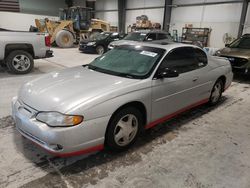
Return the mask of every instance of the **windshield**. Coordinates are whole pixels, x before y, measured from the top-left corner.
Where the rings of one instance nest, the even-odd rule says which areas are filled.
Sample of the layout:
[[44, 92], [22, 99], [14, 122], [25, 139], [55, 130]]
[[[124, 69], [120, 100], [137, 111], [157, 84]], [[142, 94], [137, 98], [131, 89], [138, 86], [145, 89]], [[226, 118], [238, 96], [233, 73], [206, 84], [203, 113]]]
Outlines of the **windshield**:
[[92, 40], [102, 40], [107, 38], [110, 34], [111, 33], [106, 33], [102, 32], [104, 33], [96, 33], [92, 34], [89, 38]]
[[121, 46], [114, 49], [97, 58], [91, 63], [89, 64], [89, 68], [98, 71], [105, 73], [124, 77], [141, 79], [149, 76], [153, 70], [154, 66], [156, 66], [158, 62], [164, 53], [165, 51], [164, 49], [149, 47], [131, 46], [127, 45], [125, 46]]
[[134, 33], [130, 33], [123, 39], [126, 40], [139, 41], [143, 41], [145, 38], [147, 34], [145, 33], [140, 33], [136, 32]]
[[243, 37], [244, 38], [242, 38], [237, 39], [228, 46], [231, 48], [239, 48], [246, 49], [250, 49], [250, 38]]

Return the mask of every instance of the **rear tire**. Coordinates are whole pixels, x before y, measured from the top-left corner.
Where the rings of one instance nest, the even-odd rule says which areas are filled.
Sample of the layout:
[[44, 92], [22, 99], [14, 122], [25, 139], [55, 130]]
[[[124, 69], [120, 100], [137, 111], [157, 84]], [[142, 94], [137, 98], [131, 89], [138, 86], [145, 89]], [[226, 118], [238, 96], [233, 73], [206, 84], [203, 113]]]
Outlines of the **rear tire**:
[[56, 35], [56, 39], [55, 40], [58, 47], [63, 48], [68, 48], [73, 47], [74, 42], [74, 38], [73, 34], [69, 31], [65, 30], [63, 30], [59, 31]]
[[25, 51], [21, 50], [14, 50], [16, 51], [12, 51], [7, 57], [6, 60], [6, 64], [10, 72], [17, 74], [26, 74], [30, 72], [33, 69], [34, 65], [34, 61], [32, 55]]
[[140, 111], [133, 107], [127, 107], [119, 111], [114, 115], [112, 117], [107, 128], [107, 129], [105, 137], [105, 144], [106, 144], [108, 148], [119, 151], [124, 150], [128, 148], [133, 144], [134, 144], [137, 139], [139, 134], [142, 129], [143, 121], [143, 117]]
[[222, 80], [220, 79], [218, 80], [217, 80], [213, 87], [209, 100], [209, 104], [213, 106], [214, 105], [218, 104], [218, 103], [220, 100], [222, 95], [224, 84]]

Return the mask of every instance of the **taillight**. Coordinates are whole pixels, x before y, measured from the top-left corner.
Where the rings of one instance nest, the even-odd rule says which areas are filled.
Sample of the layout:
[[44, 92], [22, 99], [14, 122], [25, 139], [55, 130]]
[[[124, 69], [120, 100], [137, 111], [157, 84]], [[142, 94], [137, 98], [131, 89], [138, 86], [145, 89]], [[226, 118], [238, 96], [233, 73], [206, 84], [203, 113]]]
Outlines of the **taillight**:
[[47, 47], [51, 47], [50, 38], [49, 34], [48, 36], [45, 36], [45, 44]]

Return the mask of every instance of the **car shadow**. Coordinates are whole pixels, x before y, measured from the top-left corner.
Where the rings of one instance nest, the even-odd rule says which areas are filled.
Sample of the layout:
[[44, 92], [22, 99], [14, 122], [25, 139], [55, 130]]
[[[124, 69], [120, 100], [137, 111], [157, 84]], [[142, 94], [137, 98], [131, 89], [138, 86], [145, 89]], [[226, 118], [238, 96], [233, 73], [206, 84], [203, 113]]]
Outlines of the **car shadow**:
[[[41, 149], [36, 146], [32, 146], [34, 152], [34, 147], [39, 154], [39, 161], [35, 160], [34, 155], [30, 155], [30, 151], [26, 151], [31, 148], [26, 147], [22, 148], [23, 155], [38, 167], [49, 172], [49, 174], [42, 178], [29, 183], [29, 188], [38, 184], [41, 185], [45, 185], [44, 182], [51, 181], [60, 184], [62, 183], [61, 176], [66, 176], [68, 181], [75, 182], [82, 184], [88, 183], [95, 184], [97, 180], [96, 177], [101, 179], [107, 176], [109, 171], [111, 171], [116, 167], [132, 165], [141, 160], [141, 154], [147, 155], [156, 146], [170, 141], [178, 137], [179, 131], [187, 131], [189, 128], [184, 125], [204, 115], [217, 108], [227, 101], [229, 99], [223, 96], [219, 104], [215, 106], [210, 106], [207, 104], [200, 106], [181, 114], [166, 122], [162, 123], [151, 129], [146, 131], [140, 136], [135, 144], [131, 148], [126, 151], [120, 152], [111, 151], [107, 149], [87, 156], [83, 156], [64, 158], [60, 158], [47, 155], [40, 151]], [[29, 141], [25, 139], [24, 145], [28, 144], [30, 145]], [[51, 164], [55, 170], [51, 169]], [[15, 142], [20, 142], [19, 140], [15, 140]], [[60, 173], [58, 173], [58, 169], [60, 169]]]
[[80, 53], [85, 54], [98, 54], [96, 52], [86, 51], [81, 51], [79, 50]]
[[234, 74], [233, 82], [234, 81], [238, 83], [243, 83], [250, 84], [250, 74], [235, 73]]
[[[0, 78], [5, 78], [18, 77], [16, 78], [21, 77], [26, 77], [40, 75], [45, 73], [47, 73], [41, 70], [40, 69], [40, 68], [36, 66], [27, 74], [17, 74], [10, 72], [6, 66], [0, 66]], [[51, 66], [52, 68], [54, 67], [52, 66]]]

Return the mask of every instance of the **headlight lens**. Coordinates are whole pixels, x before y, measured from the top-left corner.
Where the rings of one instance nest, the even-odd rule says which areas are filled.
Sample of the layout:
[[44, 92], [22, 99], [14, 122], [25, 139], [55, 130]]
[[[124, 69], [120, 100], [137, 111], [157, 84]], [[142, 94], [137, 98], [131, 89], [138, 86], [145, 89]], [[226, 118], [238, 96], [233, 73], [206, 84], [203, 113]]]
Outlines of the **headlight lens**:
[[114, 44], [110, 44], [109, 43], [108, 48], [113, 49], [115, 47]]
[[95, 42], [91, 42], [87, 43], [87, 46], [93, 46], [97, 43]]
[[49, 126], [56, 127], [65, 127], [74, 126], [80, 124], [83, 120], [83, 116], [77, 115], [68, 115], [62, 114], [58, 112], [39, 112], [36, 116], [36, 118], [37, 120], [46, 124]]
[[219, 50], [215, 52], [215, 55], [218, 56], [221, 54], [221, 51]]

